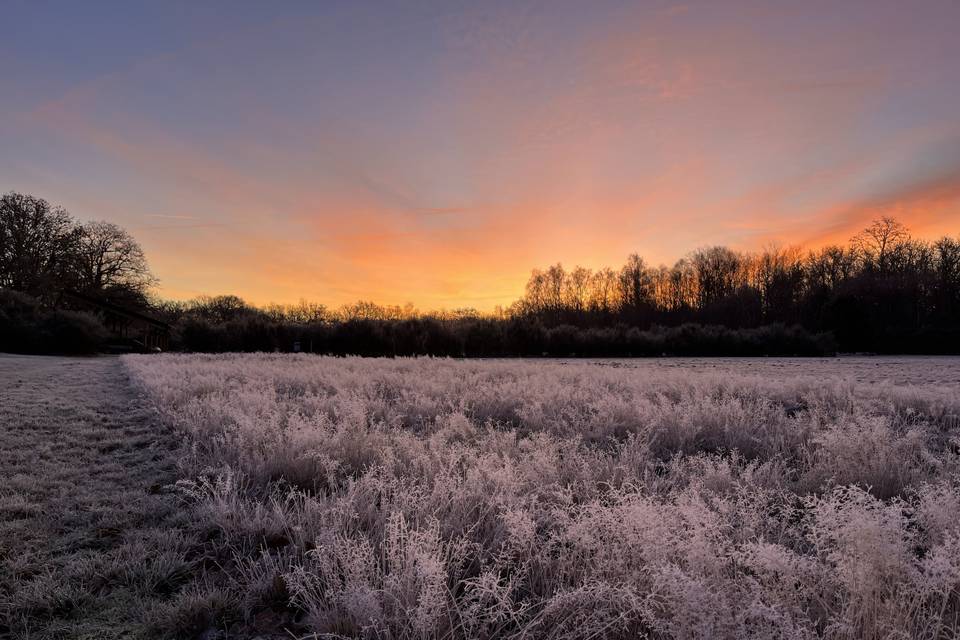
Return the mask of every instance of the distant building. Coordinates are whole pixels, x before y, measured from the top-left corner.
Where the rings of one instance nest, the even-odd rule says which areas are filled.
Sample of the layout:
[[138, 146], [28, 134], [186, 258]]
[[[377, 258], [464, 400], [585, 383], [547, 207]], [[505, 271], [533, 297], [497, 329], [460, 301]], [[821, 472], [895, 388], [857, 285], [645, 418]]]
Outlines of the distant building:
[[169, 348], [171, 326], [167, 323], [134, 310], [85, 294], [74, 291], [65, 291], [64, 296], [77, 309], [94, 312], [102, 317], [104, 325], [116, 342], [113, 347], [123, 350], [164, 351]]

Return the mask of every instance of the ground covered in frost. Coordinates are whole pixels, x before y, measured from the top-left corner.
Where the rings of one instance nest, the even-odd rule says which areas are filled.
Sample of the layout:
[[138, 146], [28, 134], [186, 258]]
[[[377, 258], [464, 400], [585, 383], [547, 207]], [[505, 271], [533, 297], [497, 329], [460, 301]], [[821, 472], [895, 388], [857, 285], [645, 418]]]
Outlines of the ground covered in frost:
[[960, 395], [952, 384], [863, 381], [833, 362], [823, 370], [786, 367], [782, 375], [748, 367], [608, 366], [579, 362], [390, 360], [259, 354], [128, 356], [123, 360], [132, 378], [185, 440], [177, 492], [216, 554], [216, 583], [200, 571], [175, 597], [185, 609], [206, 606], [221, 626], [244, 624], [324, 637], [412, 638], [954, 638], [960, 628]]
[[73, 358], [0, 355], [0, 638], [49, 639], [154, 638], [161, 629], [170, 629], [169, 600], [194, 578], [201, 541], [190, 538], [193, 514], [179, 510], [175, 496], [165, 491], [178, 477], [175, 452], [179, 442], [158, 417], [155, 410], [133, 392], [124, 367], [117, 358]]

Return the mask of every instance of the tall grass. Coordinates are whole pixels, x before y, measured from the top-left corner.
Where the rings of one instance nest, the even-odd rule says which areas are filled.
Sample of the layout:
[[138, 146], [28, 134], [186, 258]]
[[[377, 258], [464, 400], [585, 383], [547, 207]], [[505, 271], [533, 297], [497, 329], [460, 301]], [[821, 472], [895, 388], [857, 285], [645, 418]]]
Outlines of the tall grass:
[[[371, 638], [955, 638], [960, 624], [960, 395], [940, 387], [897, 387], [809, 377], [786, 380], [712, 373], [603, 367], [581, 364], [410, 359], [388, 360], [259, 354], [125, 356], [131, 375], [191, 443], [182, 465], [181, 493], [215, 542], [217, 571], [226, 574], [215, 593], [242, 623], [283, 625], [295, 632]], [[183, 598], [196, 602], [202, 576]]]

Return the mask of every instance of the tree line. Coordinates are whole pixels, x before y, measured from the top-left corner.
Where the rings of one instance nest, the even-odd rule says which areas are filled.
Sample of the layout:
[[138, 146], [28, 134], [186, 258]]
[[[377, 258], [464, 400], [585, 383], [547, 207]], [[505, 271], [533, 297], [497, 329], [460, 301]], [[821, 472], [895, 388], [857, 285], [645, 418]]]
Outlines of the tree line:
[[[793, 247], [742, 253], [720, 246], [697, 249], [671, 266], [652, 266], [635, 253], [618, 269], [565, 268], [560, 264], [533, 270], [521, 297], [506, 309], [488, 315], [469, 309], [421, 313], [412, 306], [386, 306], [364, 301], [334, 309], [312, 302], [256, 307], [233, 295], [202, 296], [190, 301], [160, 300], [150, 295], [156, 280], [137, 241], [123, 229], [108, 222], [78, 222], [62, 209], [30, 195], [9, 193], [0, 198], [0, 329], [5, 327], [0, 349], [13, 350], [32, 335], [33, 343], [94, 344], [102, 332], [91, 328], [95, 318], [72, 311], [62, 292], [74, 290], [156, 316], [173, 325], [173, 348], [194, 351], [298, 350], [332, 354], [481, 356], [824, 355], [840, 350], [897, 353], [960, 353], [960, 240], [945, 237], [933, 242], [912, 238], [903, 224], [889, 217], [876, 220], [847, 243], [809, 251]], [[54, 327], [40, 336], [30, 333], [36, 326]]]
[[670, 266], [649, 266], [640, 255], [631, 255], [620, 269], [591, 270], [580, 267], [567, 271], [560, 264], [532, 272], [523, 297], [512, 306], [510, 314], [534, 318], [550, 326], [599, 327], [622, 325], [642, 327], [671, 326], [692, 323], [742, 329], [774, 324], [795, 325], [814, 333], [830, 333], [843, 351], [917, 352], [921, 353], [960, 352], [960, 239], [945, 237], [932, 241], [912, 238], [903, 224], [888, 216], [875, 221], [845, 244], [804, 251], [798, 248], [770, 248], [756, 253], [739, 252], [720, 246], [698, 249]]

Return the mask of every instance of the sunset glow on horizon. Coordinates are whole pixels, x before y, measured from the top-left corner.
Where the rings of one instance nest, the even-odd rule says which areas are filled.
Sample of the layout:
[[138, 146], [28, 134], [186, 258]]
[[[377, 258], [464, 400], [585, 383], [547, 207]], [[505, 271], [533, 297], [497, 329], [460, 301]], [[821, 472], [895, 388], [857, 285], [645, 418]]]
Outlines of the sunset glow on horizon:
[[774, 244], [812, 247], [846, 241], [873, 218], [897, 216], [916, 237], [960, 236], [960, 4], [953, 2], [698, 2], [282, 3], [98, 4], [12, 2], [4, 11], [14, 28], [0, 42], [0, 72], [5, 80], [0, 109], [0, 192], [15, 190], [43, 197], [83, 219], [105, 219], [127, 228], [143, 246], [164, 297], [184, 299], [203, 294], [236, 294], [253, 303], [315, 301], [333, 306], [363, 300], [431, 309], [507, 305], [521, 295], [531, 269], [557, 263], [590, 267], [617, 266], [632, 252], [654, 264], [671, 263], [697, 247], [720, 244], [747, 251]]

